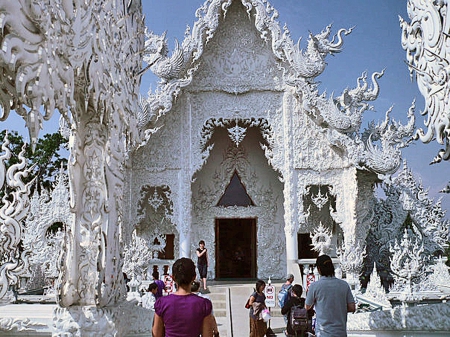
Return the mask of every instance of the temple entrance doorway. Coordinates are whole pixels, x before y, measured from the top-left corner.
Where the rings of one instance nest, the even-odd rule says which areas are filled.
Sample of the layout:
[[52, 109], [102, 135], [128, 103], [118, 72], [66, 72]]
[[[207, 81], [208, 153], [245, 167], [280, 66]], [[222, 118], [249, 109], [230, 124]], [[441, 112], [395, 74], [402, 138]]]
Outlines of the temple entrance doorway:
[[215, 228], [215, 233], [216, 243], [215, 247], [216, 265], [216, 279], [256, 279], [256, 218], [236, 218], [234, 219], [216, 219]]

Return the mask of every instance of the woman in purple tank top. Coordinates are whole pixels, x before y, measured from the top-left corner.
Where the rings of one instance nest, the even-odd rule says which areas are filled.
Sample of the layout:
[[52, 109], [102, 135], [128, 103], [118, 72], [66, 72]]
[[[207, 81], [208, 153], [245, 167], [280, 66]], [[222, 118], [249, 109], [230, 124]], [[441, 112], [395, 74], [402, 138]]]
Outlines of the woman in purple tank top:
[[158, 298], [154, 306], [155, 312], [152, 332], [154, 337], [198, 337], [201, 335], [204, 337], [213, 337], [217, 331], [217, 327], [214, 316], [212, 314], [212, 305], [211, 301], [191, 293], [191, 283], [196, 279], [195, 264], [191, 259], [185, 258], [179, 258], [172, 267], [173, 277], [177, 285], [177, 291], [172, 294]]

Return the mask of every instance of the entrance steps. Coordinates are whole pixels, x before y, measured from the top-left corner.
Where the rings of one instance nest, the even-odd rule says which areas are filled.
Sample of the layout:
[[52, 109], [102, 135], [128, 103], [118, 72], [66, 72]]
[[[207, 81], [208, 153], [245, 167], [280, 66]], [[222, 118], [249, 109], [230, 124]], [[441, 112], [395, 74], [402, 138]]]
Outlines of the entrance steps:
[[[255, 282], [231, 282], [219, 283], [219, 281], [213, 281], [208, 284], [209, 293], [206, 294], [212, 302], [215, 315], [221, 337], [243, 337], [249, 335], [249, 310], [245, 308], [245, 304], [248, 298], [254, 291]], [[284, 320], [279, 307], [271, 308], [272, 318], [270, 322], [270, 326], [273, 332], [272, 336], [284, 336], [283, 330], [285, 329]], [[277, 290], [281, 288], [281, 284], [274, 284]]]

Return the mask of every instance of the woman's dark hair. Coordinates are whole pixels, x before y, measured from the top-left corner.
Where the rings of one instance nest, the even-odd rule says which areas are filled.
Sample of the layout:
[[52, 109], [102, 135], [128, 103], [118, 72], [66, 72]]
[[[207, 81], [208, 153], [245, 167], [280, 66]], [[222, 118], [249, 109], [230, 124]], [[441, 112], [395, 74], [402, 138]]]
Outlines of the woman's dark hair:
[[256, 283], [255, 288], [256, 286], [256, 291], [259, 292], [260, 287], [264, 286], [267, 284], [262, 280], [257, 280]]
[[175, 281], [178, 285], [190, 285], [196, 275], [195, 266], [194, 262], [188, 258], [180, 258], [173, 264], [172, 269], [173, 277]]
[[205, 241], [204, 240], [200, 240], [199, 242], [199, 246], [201, 244], [205, 245]]
[[301, 285], [297, 284], [296, 284], [292, 287], [292, 291], [297, 297], [301, 297], [303, 290]]
[[191, 285], [191, 292], [198, 292], [198, 291], [200, 287], [200, 282], [199, 282], [195, 280], [194, 280]]
[[153, 283], [150, 284], [147, 291], [150, 292], [154, 289], [158, 289], [158, 288], [157, 284], [153, 282]]

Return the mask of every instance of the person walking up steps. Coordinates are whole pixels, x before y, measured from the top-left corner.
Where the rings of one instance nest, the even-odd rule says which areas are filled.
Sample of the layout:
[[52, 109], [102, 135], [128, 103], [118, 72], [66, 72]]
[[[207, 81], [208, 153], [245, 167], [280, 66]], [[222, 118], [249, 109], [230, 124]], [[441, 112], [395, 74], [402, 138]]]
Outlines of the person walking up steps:
[[347, 313], [356, 311], [355, 301], [348, 283], [335, 277], [335, 273], [334, 266], [331, 259], [328, 255], [320, 255], [316, 261], [316, 265], [321, 276], [319, 280], [311, 284], [308, 290], [305, 303], [307, 311], [314, 307], [316, 314], [316, 318], [315, 333], [317, 337], [346, 337]]
[[[280, 308], [284, 308], [283, 307], [291, 297], [291, 289], [293, 285], [294, 278], [294, 274], [288, 274], [286, 278], [286, 282], [282, 285], [280, 290], [278, 294], [278, 304]], [[286, 326], [288, 322], [288, 317], [287, 315], [283, 315]]]

